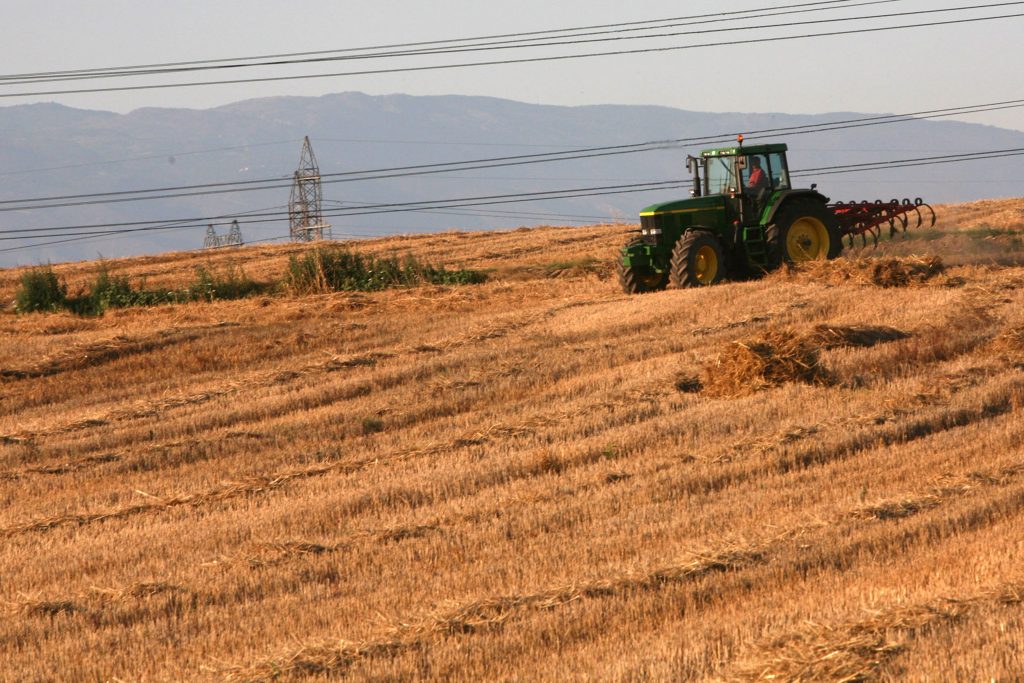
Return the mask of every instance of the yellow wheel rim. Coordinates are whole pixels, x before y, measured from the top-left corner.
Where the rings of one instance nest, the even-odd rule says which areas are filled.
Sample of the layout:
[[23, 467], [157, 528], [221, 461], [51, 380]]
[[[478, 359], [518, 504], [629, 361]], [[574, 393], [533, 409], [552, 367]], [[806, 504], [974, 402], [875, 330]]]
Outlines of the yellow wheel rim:
[[827, 259], [830, 248], [830, 240], [828, 231], [824, 224], [816, 218], [810, 216], [806, 216], [796, 220], [789, 229], [786, 240], [786, 248], [789, 260], [796, 262]]
[[710, 246], [703, 246], [696, 251], [694, 267], [694, 274], [697, 281], [704, 285], [712, 284], [715, 280], [719, 269], [719, 262], [718, 255], [714, 248]]

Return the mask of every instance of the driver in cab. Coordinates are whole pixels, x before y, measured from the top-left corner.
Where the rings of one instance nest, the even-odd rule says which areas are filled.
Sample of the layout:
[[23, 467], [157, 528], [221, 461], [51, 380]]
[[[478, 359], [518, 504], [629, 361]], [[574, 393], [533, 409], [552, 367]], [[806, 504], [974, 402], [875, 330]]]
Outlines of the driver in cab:
[[768, 189], [770, 184], [767, 175], [762, 168], [760, 157], [752, 155], [748, 157], [748, 163], [750, 168], [749, 177], [746, 184], [747, 190], [755, 196], [763, 190]]

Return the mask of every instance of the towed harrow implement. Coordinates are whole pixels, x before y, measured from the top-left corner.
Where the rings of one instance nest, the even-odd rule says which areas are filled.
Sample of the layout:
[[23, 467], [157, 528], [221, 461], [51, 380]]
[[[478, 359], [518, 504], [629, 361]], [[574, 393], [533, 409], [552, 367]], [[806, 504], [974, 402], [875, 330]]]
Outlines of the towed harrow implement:
[[921, 210], [926, 209], [930, 214], [930, 227], [936, 224], [936, 215], [931, 206], [917, 198], [912, 201], [910, 199], [883, 201], [838, 202], [828, 205], [839, 222], [841, 235], [849, 238], [849, 246], [853, 248], [855, 237], [860, 236], [863, 246], [867, 245], [868, 234], [871, 236], [876, 247], [881, 236], [882, 225], [889, 224], [889, 236], [893, 237], [899, 232], [906, 232], [913, 217], [917, 219], [915, 228], [921, 227], [927, 219]]

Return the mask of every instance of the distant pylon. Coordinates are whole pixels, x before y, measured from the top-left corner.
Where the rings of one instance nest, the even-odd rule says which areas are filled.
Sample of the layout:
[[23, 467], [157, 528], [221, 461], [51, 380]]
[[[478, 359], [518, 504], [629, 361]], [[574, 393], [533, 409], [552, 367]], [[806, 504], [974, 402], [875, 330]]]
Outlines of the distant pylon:
[[215, 248], [220, 246], [220, 239], [217, 235], [212, 224], [209, 223], [204, 241], [204, 248], [206, 249]]
[[323, 219], [321, 205], [322, 197], [320, 172], [308, 136], [305, 136], [298, 169], [295, 173], [289, 203], [290, 237], [292, 241], [305, 242], [330, 238], [330, 225], [325, 223]]
[[218, 235], [215, 230], [213, 224], [209, 224], [207, 230], [203, 248], [208, 249], [230, 246], [241, 246], [243, 242], [241, 234], [241, 229], [236, 218], [232, 223], [228, 235]]
[[236, 218], [232, 222], [229, 233], [226, 239], [226, 245], [237, 246], [241, 246], [243, 243], [240, 226]]

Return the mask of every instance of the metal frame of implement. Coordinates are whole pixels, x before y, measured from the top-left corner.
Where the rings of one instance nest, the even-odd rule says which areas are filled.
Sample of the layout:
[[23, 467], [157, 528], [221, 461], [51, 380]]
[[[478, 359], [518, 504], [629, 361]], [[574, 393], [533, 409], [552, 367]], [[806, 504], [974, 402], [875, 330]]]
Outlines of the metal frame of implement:
[[919, 197], [912, 201], [908, 199], [899, 200], [893, 199], [888, 202], [877, 200], [873, 202], [864, 201], [838, 202], [828, 205], [838, 219], [843, 237], [849, 237], [849, 246], [853, 248], [855, 236], [861, 236], [862, 245], [867, 246], [867, 235], [870, 234], [876, 247], [881, 236], [881, 227], [888, 222], [890, 238], [908, 229], [911, 214], [916, 214], [917, 218], [916, 228], [920, 228], [926, 219], [922, 214], [922, 208], [930, 212], [930, 228], [936, 224], [936, 215], [934, 209]]

